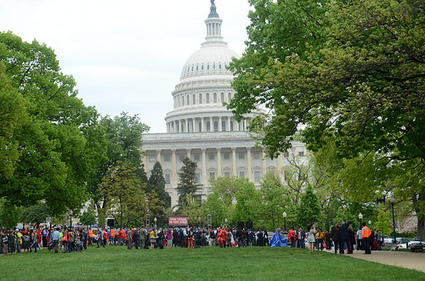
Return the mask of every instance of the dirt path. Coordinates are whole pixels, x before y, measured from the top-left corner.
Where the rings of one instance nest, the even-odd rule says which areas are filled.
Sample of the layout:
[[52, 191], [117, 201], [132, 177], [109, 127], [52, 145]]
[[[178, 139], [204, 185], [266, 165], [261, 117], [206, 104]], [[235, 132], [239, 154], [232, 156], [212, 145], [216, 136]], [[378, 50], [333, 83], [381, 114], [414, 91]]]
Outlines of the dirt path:
[[419, 271], [425, 272], [425, 252], [419, 253], [403, 251], [372, 251], [372, 254], [368, 255], [364, 254], [364, 251], [354, 251], [353, 255], [346, 255], [354, 258], [361, 259], [373, 262], [401, 267], [418, 270]]

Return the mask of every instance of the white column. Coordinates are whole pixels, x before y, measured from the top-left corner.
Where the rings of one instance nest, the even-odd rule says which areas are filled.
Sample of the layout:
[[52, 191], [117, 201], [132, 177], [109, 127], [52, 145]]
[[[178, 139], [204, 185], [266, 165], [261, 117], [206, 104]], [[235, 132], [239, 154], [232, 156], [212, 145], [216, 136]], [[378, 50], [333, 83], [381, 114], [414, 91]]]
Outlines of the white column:
[[159, 149], [155, 151], [157, 151], [157, 161], [161, 163], [161, 150]]
[[205, 185], [207, 182], [207, 177], [206, 173], [207, 175], [206, 162], [206, 148], [202, 148], [201, 151], [202, 149], [202, 183]]
[[252, 179], [252, 173], [251, 169], [252, 171], [251, 162], [251, 148], [248, 147], [247, 150], [247, 160], [248, 164], [247, 166], [248, 180], [251, 181]]
[[221, 167], [221, 148], [217, 148], [217, 177], [221, 177], [222, 176]]
[[227, 119], [228, 123], [228, 126], [227, 131], [230, 131], [231, 127], [230, 128], [231, 121], [231, 117], [228, 117], [228, 121]]
[[177, 183], [177, 171], [176, 154], [176, 149], [172, 149], [171, 152], [172, 150], [172, 181], [173, 183]]
[[204, 120], [202, 116], [200, 120], [201, 124], [201, 132], [205, 132], [204, 124]]
[[210, 126], [210, 132], [214, 132], [213, 119], [212, 117], [209, 118]]
[[220, 116], [219, 118], [218, 131], [221, 131], [219, 132], [223, 131], [222, 124], [222, 117]]
[[232, 164], [233, 176], [237, 176], [236, 165], [236, 148], [234, 147], [230, 148], [232, 149]]
[[266, 174], [267, 170], [266, 154], [265, 150], [263, 148], [262, 152], [262, 155], [263, 159], [262, 157], [263, 171], [263, 177]]

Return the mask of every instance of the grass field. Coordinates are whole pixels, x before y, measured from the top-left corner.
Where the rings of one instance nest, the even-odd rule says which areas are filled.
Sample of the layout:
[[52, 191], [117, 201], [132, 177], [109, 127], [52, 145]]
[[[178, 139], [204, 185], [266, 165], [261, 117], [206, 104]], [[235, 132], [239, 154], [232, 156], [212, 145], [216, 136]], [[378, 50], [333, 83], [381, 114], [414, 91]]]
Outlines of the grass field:
[[322, 252], [315, 252], [311, 254], [305, 249], [256, 247], [242, 248], [226, 248], [208, 247], [190, 250], [178, 248], [159, 250], [128, 250], [124, 247], [112, 247], [100, 248], [90, 247], [86, 252], [66, 254], [62, 253], [53, 254], [45, 249], [36, 253], [25, 253], [0, 256], [0, 280], [7, 280], [178, 280], [325, 280], [425, 280], [425, 273], [412, 270], [389, 266]]

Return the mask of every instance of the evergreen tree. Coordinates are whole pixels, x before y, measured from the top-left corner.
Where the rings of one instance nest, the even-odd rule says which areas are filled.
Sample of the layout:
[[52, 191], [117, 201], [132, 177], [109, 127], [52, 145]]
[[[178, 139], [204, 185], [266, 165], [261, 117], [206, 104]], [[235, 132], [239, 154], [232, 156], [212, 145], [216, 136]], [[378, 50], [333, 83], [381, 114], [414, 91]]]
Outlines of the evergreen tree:
[[179, 206], [186, 205], [187, 203], [187, 195], [194, 197], [196, 193], [203, 184], [196, 183], [196, 172], [197, 166], [196, 162], [191, 161], [187, 156], [182, 161], [184, 165], [181, 169], [179, 174], [180, 181], [177, 187], [179, 198], [178, 197], [179, 202]]
[[164, 202], [164, 208], [169, 208], [171, 205], [171, 197], [165, 190], [165, 186], [166, 182], [164, 177], [162, 168], [161, 163], [157, 161], [154, 166], [152, 170], [150, 175], [146, 192], [149, 193], [153, 191], [155, 191], [158, 196], [160, 200]]
[[296, 207], [296, 215], [297, 221], [300, 226], [307, 227], [307, 225], [313, 225], [313, 224], [321, 221], [321, 210], [317, 195], [314, 192], [313, 188], [309, 185], [306, 190], [304, 195], [302, 196], [300, 204]]

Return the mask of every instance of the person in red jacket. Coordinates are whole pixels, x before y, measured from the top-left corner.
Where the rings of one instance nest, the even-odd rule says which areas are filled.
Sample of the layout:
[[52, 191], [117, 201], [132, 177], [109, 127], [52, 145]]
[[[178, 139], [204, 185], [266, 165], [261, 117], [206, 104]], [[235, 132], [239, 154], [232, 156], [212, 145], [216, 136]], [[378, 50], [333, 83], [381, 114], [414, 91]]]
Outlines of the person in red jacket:
[[295, 232], [292, 226], [288, 232], [288, 240], [291, 244], [291, 248], [292, 246], [294, 249], [296, 240], [295, 234]]

